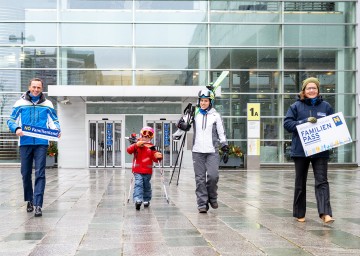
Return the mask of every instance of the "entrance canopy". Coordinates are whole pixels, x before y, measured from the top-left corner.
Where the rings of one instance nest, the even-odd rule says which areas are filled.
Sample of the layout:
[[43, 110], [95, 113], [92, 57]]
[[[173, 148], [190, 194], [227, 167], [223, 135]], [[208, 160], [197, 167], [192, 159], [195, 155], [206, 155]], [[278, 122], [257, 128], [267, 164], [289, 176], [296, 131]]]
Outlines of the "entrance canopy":
[[[206, 88], [203, 86], [70, 86], [48, 85], [48, 96], [68, 96], [91, 97], [148, 97], [192, 97], [190, 98], [196, 97], [199, 91]], [[216, 91], [216, 96], [221, 96], [221, 89], [219, 86]]]

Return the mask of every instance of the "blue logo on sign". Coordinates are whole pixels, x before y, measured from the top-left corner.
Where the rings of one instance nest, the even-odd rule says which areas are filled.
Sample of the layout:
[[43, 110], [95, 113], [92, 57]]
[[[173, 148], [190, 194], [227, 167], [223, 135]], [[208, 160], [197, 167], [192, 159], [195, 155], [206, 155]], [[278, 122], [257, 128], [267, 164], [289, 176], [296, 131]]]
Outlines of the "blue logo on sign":
[[336, 126], [342, 125], [343, 124], [339, 116], [335, 116], [332, 118]]

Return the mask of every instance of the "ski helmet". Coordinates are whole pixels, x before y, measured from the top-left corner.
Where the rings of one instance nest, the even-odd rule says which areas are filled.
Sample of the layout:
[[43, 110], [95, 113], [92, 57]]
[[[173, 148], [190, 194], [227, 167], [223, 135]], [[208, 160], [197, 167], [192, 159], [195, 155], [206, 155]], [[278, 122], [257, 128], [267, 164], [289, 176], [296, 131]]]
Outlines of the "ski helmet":
[[147, 136], [151, 138], [155, 137], [154, 136], [154, 129], [152, 127], [146, 126], [147, 127], [143, 127], [140, 132], [141, 136]]
[[200, 90], [198, 94], [198, 106], [200, 106], [200, 99], [203, 98], [208, 98], [210, 101], [210, 109], [212, 106], [214, 98], [215, 100], [215, 96], [214, 94], [211, 90], [205, 89], [204, 90]]

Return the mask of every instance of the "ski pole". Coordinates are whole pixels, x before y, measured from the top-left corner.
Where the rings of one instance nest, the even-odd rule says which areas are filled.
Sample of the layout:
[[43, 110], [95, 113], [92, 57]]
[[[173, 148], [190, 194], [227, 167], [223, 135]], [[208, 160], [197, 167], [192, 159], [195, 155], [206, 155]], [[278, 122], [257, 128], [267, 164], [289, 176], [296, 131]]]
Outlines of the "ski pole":
[[169, 200], [166, 188], [164, 174], [164, 170], [165, 169], [161, 168], [160, 161], [158, 161], [158, 167], [161, 171], [160, 170], [161, 177], [161, 181], [163, 185], [165, 196], [168, 204], [169, 204]]
[[130, 182], [129, 190], [128, 194], [127, 203], [129, 203], [130, 199], [131, 192], [133, 180], [134, 176], [132, 175]]

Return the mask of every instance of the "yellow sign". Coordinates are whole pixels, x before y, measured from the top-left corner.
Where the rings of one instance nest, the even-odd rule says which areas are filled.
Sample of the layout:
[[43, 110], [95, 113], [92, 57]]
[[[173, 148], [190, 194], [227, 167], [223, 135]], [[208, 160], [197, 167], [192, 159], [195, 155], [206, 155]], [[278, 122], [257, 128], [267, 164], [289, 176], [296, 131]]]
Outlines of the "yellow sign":
[[260, 120], [260, 103], [247, 103], [247, 120], [256, 121], [256, 120]]

